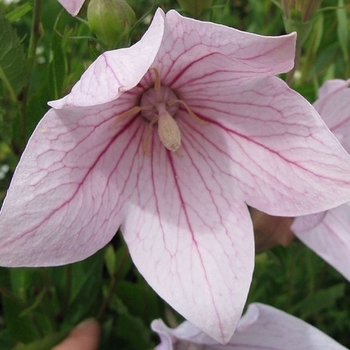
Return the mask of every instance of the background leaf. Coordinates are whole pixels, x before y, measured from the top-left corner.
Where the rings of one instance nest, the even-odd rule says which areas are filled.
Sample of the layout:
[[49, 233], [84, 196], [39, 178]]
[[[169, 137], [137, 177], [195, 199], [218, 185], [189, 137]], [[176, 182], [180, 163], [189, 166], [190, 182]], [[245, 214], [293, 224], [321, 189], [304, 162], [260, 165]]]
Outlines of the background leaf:
[[12, 28], [8, 19], [0, 12], [0, 77], [3, 81], [14, 99], [16, 94], [18, 94], [22, 88], [26, 85], [28, 81], [27, 62], [19, 39], [16, 33]]

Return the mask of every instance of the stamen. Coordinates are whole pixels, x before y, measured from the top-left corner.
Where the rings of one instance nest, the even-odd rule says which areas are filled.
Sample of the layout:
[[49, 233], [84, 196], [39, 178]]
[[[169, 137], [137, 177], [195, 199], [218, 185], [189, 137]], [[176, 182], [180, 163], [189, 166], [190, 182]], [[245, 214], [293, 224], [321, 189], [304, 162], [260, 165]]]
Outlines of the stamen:
[[158, 134], [161, 141], [164, 146], [169, 150], [175, 152], [178, 150], [181, 144], [181, 133], [178, 126], [176, 122], [167, 111], [159, 114], [158, 119]]
[[145, 136], [143, 140], [143, 149], [146, 156], [150, 156], [150, 153], [148, 145], [149, 138], [151, 134], [153, 128], [153, 124], [157, 122], [158, 118], [157, 114], [156, 116], [155, 114], [152, 120], [148, 126], [148, 129]]
[[152, 71], [154, 71], [155, 75], [154, 89], [156, 93], [157, 97], [157, 102], [159, 102], [163, 101], [163, 96], [162, 96], [160, 91], [161, 89], [161, 83], [159, 71], [155, 68], [151, 68]]
[[137, 106], [133, 107], [130, 109], [118, 115], [117, 114], [117, 118], [116, 122], [118, 122], [121, 120], [126, 118], [130, 116], [138, 113], [142, 110], [152, 110], [153, 108], [153, 106], [152, 105], [149, 105], [145, 106], [141, 106], [143, 107]]
[[191, 109], [188, 105], [187, 103], [182, 100], [178, 99], [172, 99], [174, 100], [167, 101], [167, 105], [171, 106], [176, 103], [179, 103], [183, 105], [191, 117], [198, 122], [202, 124], [207, 124], [208, 122], [197, 116]]

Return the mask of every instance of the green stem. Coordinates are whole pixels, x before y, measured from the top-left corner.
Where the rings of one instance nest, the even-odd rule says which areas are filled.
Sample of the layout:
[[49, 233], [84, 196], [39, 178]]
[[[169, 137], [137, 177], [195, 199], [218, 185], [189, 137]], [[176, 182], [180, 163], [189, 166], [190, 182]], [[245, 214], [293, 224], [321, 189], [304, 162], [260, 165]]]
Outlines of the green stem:
[[124, 264], [128, 256], [128, 252], [126, 248], [124, 246], [124, 251], [120, 261], [119, 265], [113, 275], [111, 283], [107, 296], [104, 301], [100, 308], [96, 318], [99, 321], [101, 321], [104, 314], [113, 296], [115, 288], [116, 288], [119, 277], [120, 274]]
[[[42, 4], [42, 0], [35, 0], [34, 3], [33, 14], [33, 18], [30, 36], [28, 51], [28, 69], [29, 75], [31, 75], [34, 67], [36, 57], [36, 53], [38, 42], [42, 35], [40, 24]], [[30, 78], [28, 83], [23, 89], [20, 98], [21, 104], [19, 114], [19, 152], [23, 151], [26, 140], [26, 133], [27, 111], [27, 107], [28, 97], [31, 79]]]
[[63, 299], [62, 305], [59, 313], [57, 317], [58, 321], [61, 322], [64, 318], [64, 316], [68, 309], [71, 294], [72, 282], [72, 265], [70, 264], [66, 266], [65, 267], [66, 282], [65, 289], [65, 293]]
[[13, 293], [7, 289], [0, 285], [0, 294], [1, 294], [5, 297], [15, 302], [19, 305], [24, 306], [22, 307], [26, 306], [26, 302], [21, 299], [18, 297]]
[[291, 86], [293, 81], [296, 70], [298, 66], [301, 53], [301, 43], [297, 40], [295, 55], [295, 63], [293, 69], [287, 73], [286, 79], [286, 83], [290, 86]]

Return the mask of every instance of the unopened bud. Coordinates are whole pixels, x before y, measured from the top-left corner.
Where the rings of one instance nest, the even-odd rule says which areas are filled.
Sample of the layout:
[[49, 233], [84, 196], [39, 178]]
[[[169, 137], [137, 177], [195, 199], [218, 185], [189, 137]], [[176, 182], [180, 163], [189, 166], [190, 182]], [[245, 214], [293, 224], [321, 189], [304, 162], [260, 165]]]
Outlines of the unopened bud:
[[321, 4], [322, 0], [281, 0], [281, 4], [286, 18], [290, 21], [290, 19], [295, 20], [299, 19], [303, 22], [308, 22], [316, 11], [318, 10]]
[[125, 0], [91, 0], [88, 7], [87, 15], [90, 29], [94, 32], [99, 40], [109, 49], [116, 48], [117, 44], [123, 41], [128, 35], [131, 26], [135, 20], [135, 13]]
[[298, 35], [298, 39], [297, 45], [301, 46], [309, 35], [312, 25], [312, 18], [321, 5], [322, 0], [280, 0], [282, 8], [284, 12], [284, 22], [285, 28], [288, 33], [296, 31]]
[[213, 3], [213, 0], [177, 0], [182, 9], [195, 18], [200, 18], [203, 13], [207, 10], [210, 9]]

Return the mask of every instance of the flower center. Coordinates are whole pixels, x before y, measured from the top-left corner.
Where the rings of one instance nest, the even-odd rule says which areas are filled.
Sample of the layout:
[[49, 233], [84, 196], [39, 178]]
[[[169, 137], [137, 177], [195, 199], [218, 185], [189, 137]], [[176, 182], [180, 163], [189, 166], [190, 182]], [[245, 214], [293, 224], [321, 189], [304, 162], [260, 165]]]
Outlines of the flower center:
[[[157, 86], [157, 81], [155, 86], [146, 91], [142, 96], [140, 104], [141, 111], [141, 115], [150, 122], [149, 131], [145, 140], [146, 142], [154, 124], [158, 123], [158, 135], [163, 145], [169, 150], [174, 152], [178, 151], [181, 144], [181, 135], [180, 130], [174, 118], [173, 118], [178, 110], [178, 104], [170, 104], [169, 102], [178, 100], [175, 94], [169, 87], [163, 86]], [[145, 148], [147, 148], [146, 144]]]
[[206, 122], [197, 116], [183, 100], [178, 99], [176, 95], [172, 89], [166, 86], [161, 86], [159, 71], [155, 68], [150, 68], [155, 74], [155, 79], [154, 86], [143, 92], [139, 106], [135, 106], [119, 115], [118, 116], [117, 121], [132, 115], [139, 114], [146, 120], [149, 122], [149, 127], [143, 142], [144, 154], [149, 155], [148, 143], [154, 124], [157, 124], [158, 130], [158, 136], [164, 147], [178, 155], [182, 155], [180, 150], [181, 142], [181, 133], [177, 123], [174, 118], [179, 108], [180, 104], [186, 109], [189, 115], [199, 123], [206, 124]]

